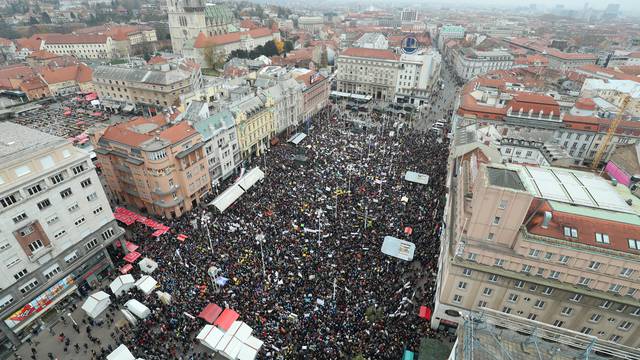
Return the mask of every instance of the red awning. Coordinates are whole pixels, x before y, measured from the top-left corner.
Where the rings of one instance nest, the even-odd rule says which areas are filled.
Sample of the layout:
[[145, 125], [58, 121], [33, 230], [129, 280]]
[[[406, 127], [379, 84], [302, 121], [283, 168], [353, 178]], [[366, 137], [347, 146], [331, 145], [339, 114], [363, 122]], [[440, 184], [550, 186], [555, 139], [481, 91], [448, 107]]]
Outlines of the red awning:
[[189, 237], [186, 235], [182, 234], [178, 234], [177, 237], [178, 240], [180, 241], [184, 241]]
[[139, 252], [135, 251], [128, 253], [124, 258], [124, 260], [130, 263], [132, 263], [136, 261], [141, 255]]
[[404, 233], [407, 235], [411, 235], [413, 231], [411, 227], [405, 227], [404, 229]]
[[161, 230], [157, 230], [152, 233], [152, 236], [157, 237], [158, 237], [166, 233], [167, 231], [163, 229], [159, 229]]
[[130, 225], [134, 223], [136, 221], [130, 216], [128, 216], [123, 213], [121, 213], [115, 212], [114, 215], [115, 218], [126, 225]]
[[92, 92], [85, 96], [85, 100], [88, 101], [96, 100], [97, 98], [97, 94]]
[[426, 319], [428, 321], [430, 321], [431, 315], [432, 312], [430, 308], [425, 306], [421, 306], [419, 310], [419, 317]]
[[[126, 246], [127, 250], [131, 252], [136, 251], [139, 247], [138, 245], [129, 241], [126, 241]], [[116, 247], [121, 247], [121, 242], [119, 241], [116, 242]]]
[[64, 114], [64, 116], [70, 116], [72, 112], [70, 111], [66, 111], [62, 114]]
[[216, 304], [210, 303], [200, 312], [198, 316], [207, 322], [211, 324], [213, 324], [218, 318], [222, 312], [222, 308]]
[[133, 266], [130, 264], [126, 264], [119, 268], [120, 273], [124, 275], [125, 274], [132, 270]]
[[228, 308], [226, 308], [219, 317], [215, 320], [214, 325], [218, 326], [221, 330], [227, 331], [233, 323], [235, 321], [239, 318], [239, 314], [233, 310]]

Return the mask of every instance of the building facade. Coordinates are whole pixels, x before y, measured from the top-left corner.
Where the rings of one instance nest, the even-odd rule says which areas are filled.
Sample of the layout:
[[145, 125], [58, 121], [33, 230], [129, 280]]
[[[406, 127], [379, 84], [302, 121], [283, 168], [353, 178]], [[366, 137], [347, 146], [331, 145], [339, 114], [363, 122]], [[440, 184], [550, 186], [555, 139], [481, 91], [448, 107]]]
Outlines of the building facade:
[[68, 55], [73, 56], [79, 59], [110, 59], [114, 57], [113, 41], [111, 37], [103, 35], [88, 35], [58, 34], [51, 34], [44, 37], [42, 48], [52, 53], [59, 55]]
[[457, 75], [464, 80], [469, 80], [478, 75], [484, 74], [492, 70], [509, 69], [513, 67], [514, 63], [514, 58], [509, 52], [497, 50], [489, 51], [478, 51], [466, 48], [461, 48], [453, 55], [453, 63], [454, 69]]
[[441, 67], [441, 55], [437, 52], [432, 50], [419, 54], [411, 55], [405, 54], [401, 55], [399, 62], [400, 65], [398, 71], [395, 93], [395, 99], [417, 105], [421, 105], [427, 102], [433, 89], [439, 78]]
[[187, 60], [177, 60], [168, 64], [150, 65], [140, 68], [132, 68], [117, 66], [98, 66], [93, 73], [93, 83], [96, 91], [101, 100], [101, 106], [116, 111], [131, 111], [138, 109], [155, 114], [161, 109], [179, 105], [181, 95], [196, 90], [202, 86], [202, 76], [200, 68], [195, 62]]
[[400, 66], [398, 61], [399, 56], [389, 50], [354, 48], [347, 48], [336, 58], [337, 72], [337, 90], [343, 92], [370, 95], [377, 100], [389, 101], [394, 99], [398, 73]]
[[442, 233], [441, 254], [432, 327], [457, 325], [462, 319], [461, 315], [469, 311], [481, 311], [486, 308], [594, 336], [601, 339], [634, 347], [639, 345], [640, 298], [639, 287], [640, 266], [637, 260], [640, 243], [636, 240], [640, 225], [637, 208], [626, 204], [627, 194], [592, 173], [550, 167], [502, 165], [477, 148], [455, 149], [450, 160], [450, 194], [447, 209], [447, 230]]
[[437, 39], [437, 45], [440, 52], [444, 48], [444, 44], [450, 39], [464, 39], [466, 29], [462, 26], [456, 25], [444, 25], [439, 29]]
[[361, 48], [378, 49], [385, 50], [389, 48], [387, 38], [383, 34], [379, 33], [365, 33], [353, 43], [353, 47]]
[[230, 104], [229, 109], [234, 115], [236, 127], [242, 158], [247, 159], [261, 155], [266, 149], [270, 147], [270, 141], [275, 135], [275, 128], [273, 100], [267, 97], [252, 95], [254, 96], [245, 97]]
[[16, 345], [36, 327], [41, 326], [36, 320], [52, 309], [55, 304], [78, 289], [88, 290], [90, 285], [98, 280], [101, 272], [112, 265], [105, 248], [124, 233], [118, 226], [111, 211], [109, 203], [88, 153], [73, 146], [65, 139], [53, 136], [9, 122], [2, 122], [0, 127], [0, 224], [3, 230], [0, 234], [0, 256], [3, 268], [0, 277], [0, 326], [3, 342], [10, 341]]
[[302, 94], [303, 104], [302, 112], [301, 116], [302, 120], [310, 119], [327, 105], [329, 101], [330, 87], [330, 80], [322, 74], [313, 70], [303, 69], [297, 69], [293, 75], [298, 82], [303, 86], [303, 90]]
[[274, 114], [275, 130], [277, 134], [283, 134], [287, 135], [297, 127], [303, 119], [304, 113], [304, 97], [303, 92], [306, 86], [290, 78], [289, 79], [277, 81], [276, 85], [266, 88], [264, 91], [265, 96], [271, 98], [275, 109]]
[[135, 118], [129, 121], [109, 126], [104, 123], [92, 128], [88, 132], [102, 168], [106, 185], [115, 198], [143, 212], [171, 219], [179, 217], [199, 204], [204, 196], [212, 190], [209, 172], [202, 136], [188, 122], [172, 123], [176, 115], [162, 114], [149, 118]]
[[320, 31], [324, 25], [324, 18], [321, 16], [302, 16], [298, 18], [298, 28], [312, 33], [315, 33]]
[[232, 24], [233, 20], [233, 14], [229, 8], [224, 5], [218, 4], [208, 4], [203, 0], [167, 0], [167, 8], [169, 27], [171, 38], [172, 47], [174, 53], [181, 54], [185, 43], [190, 40], [195, 39], [201, 32], [210, 36], [225, 34], [236, 30]]

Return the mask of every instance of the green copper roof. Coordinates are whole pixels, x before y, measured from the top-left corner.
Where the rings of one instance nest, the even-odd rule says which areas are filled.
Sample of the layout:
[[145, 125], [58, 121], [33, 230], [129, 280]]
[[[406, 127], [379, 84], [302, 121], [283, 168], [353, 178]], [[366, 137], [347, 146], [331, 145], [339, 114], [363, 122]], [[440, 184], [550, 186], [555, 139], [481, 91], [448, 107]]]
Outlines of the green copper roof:
[[205, 17], [211, 18], [215, 19], [218, 23], [225, 23], [230, 22], [233, 17], [233, 14], [230, 9], [223, 5], [219, 5], [207, 5], [205, 8]]
[[549, 203], [553, 209], [553, 210], [573, 214], [605, 220], [630, 224], [640, 226], [640, 218], [637, 214], [620, 212], [577, 205], [573, 205], [566, 203], [554, 201], [549, 201]]

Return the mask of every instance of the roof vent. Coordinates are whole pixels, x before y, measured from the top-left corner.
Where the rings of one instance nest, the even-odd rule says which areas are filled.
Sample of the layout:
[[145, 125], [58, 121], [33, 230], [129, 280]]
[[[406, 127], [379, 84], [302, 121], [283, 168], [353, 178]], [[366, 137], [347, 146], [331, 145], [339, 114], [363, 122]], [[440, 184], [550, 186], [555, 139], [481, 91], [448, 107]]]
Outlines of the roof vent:
[[160, 132], [159, 130], [155, 130], [155, 140], [160, 140]]
[[544, 213], [544, 217], [543, 222], [541, 226], [542, 228], [547, 229], [552, 219], [552, 212], [548, 211], [545, 211]]

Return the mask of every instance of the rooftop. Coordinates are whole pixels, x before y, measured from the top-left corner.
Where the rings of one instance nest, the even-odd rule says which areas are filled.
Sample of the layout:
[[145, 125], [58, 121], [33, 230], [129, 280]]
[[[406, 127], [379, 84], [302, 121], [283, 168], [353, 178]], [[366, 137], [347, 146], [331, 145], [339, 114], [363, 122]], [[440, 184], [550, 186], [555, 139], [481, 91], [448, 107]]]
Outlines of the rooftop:
[[42, 132], [20, 125], [10, 122], [0, 122], [0, 162], [1, 166], [7, 165], [11, 161], [27, 155], [32, 154], [37, 150], [60, 144], [68, 143], [65, 139]]
[[516, 170], [506, 169], [508, 168], [503, 168], [487, 167], [487, 174], [489, 181], [490, 185], [508, 188], [515, 190], [522, 191], [526, 191], [526, 189]]
[[348, 48], [340, 53], [340, 56], [344, 56], [366, 58], [373, 58], [385, 60], [398, 60], [400, 57], [390, 50], [373, 49], [363, 48]]

